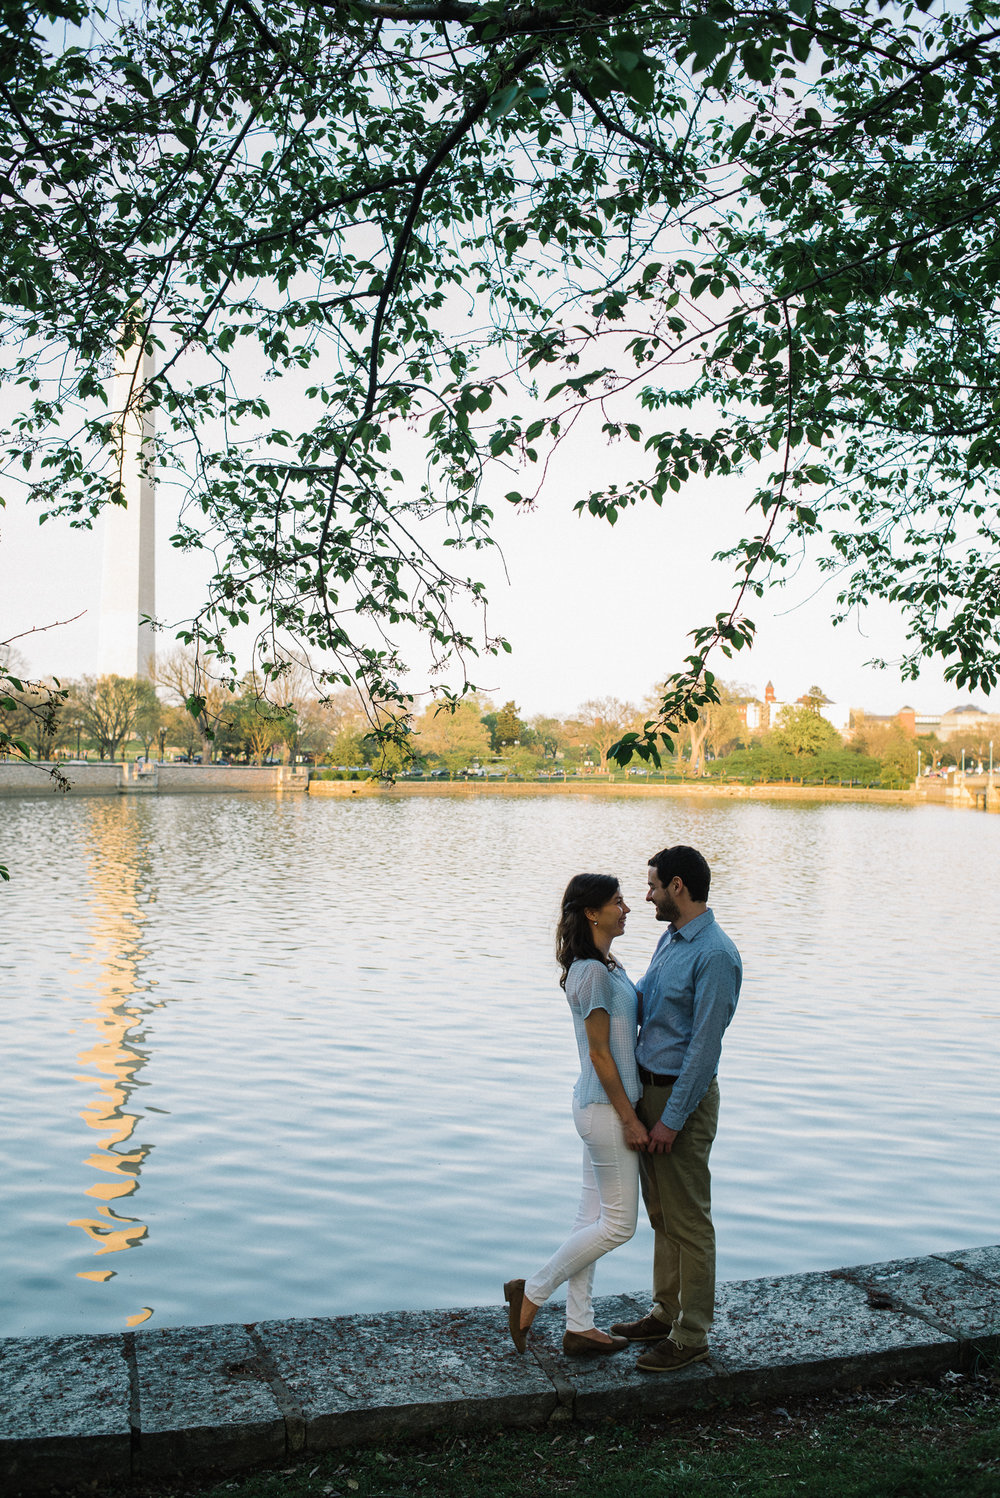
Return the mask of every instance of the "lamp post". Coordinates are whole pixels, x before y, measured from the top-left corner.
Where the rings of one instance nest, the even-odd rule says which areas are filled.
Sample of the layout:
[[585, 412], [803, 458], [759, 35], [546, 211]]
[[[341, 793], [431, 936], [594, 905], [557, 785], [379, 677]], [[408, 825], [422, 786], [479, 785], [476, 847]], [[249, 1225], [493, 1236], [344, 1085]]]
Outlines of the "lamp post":
[[74, 726], [76, 730], [76, 758], [79, 759], [80, 753], [80, 738], [82, 726], [82, 720], [76, 719], [74, 722]]

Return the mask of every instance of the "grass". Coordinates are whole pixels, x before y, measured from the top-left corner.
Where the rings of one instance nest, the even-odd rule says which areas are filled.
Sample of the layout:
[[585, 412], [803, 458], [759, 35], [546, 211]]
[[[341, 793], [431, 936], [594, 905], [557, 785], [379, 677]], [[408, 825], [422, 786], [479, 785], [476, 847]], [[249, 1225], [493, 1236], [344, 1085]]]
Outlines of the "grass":
[[132, 1498], [335, 1498], [550, 1498], [748, 1498], [997, 1498], [1000, 1493], [1000, 1369], [985, 1364], [976, 1372], [803, 1399], [787, 1407], [762, 1404], [713, 1409], [669, 1419], [554, 1425], [541, 1430], [498, 1431], [462, 1436], [445, 1433], [412, 1443], [347, 1449], [285, 1461], [280, 1467], [201, 1484], [128, 1490]]

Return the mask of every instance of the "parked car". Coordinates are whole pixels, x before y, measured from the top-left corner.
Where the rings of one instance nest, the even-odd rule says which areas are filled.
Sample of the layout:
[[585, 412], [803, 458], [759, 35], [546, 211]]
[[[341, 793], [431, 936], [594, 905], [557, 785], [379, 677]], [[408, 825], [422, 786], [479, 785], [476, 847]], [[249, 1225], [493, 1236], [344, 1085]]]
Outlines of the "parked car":
[[436, 768], [430, 772], [430, 779], [450, 779], [450, 771], [443, 768]]

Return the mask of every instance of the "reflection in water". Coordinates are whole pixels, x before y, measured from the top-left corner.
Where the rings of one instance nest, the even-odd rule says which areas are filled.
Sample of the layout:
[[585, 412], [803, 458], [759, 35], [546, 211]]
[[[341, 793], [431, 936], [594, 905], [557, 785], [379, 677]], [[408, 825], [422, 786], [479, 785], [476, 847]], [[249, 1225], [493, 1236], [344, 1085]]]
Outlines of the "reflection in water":
[[[79, 1116], [102, 1137], [84, 1163], [103, 1174], [85, 1192], [95, 1202], [94, 1215], [73, 1219], [68, 1225], [83, 1230], [95, 1245], [95, 1256], [117, 1253], [139, 1246], [149, 1229], [139, 1218], [116, 1211], [111, 1205], [138, 1193], [140, 1172], [151, 1146], [128, 1147], [141, 1114], [126, 1109], [150, 1053], [141, 1047], [143, 1015], [159, 1005], [140, 997], [155, 985], [141, 976], [142, 929], [151, 895], [148, 837], [136, 816], [121, 816], [122, 807], [94, 802], [88, 805], [92, 923], [92, 947], [86, 958], [97, 974], [81, 985], [96, 993], [95, 1013], [85, 1020], [98, 1032], [95, 1045], [77, 1055], [80, 1064], [91, 1069], [76, 1080], [96, 1084], [99, 1090]], [[114, 1276], [114, 1269], [103, 1268], [80, 1272], [77, 1277], [103, 1283]], [[148, 1307], [127, 1321], [133, 1326], [153, 1315]]]

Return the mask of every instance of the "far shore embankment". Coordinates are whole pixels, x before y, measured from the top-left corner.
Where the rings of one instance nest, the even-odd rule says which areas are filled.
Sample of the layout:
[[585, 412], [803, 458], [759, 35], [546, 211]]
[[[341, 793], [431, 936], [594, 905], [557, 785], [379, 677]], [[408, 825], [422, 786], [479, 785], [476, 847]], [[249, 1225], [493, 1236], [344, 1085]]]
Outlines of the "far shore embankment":
[[920, 798], [913, 787], [901, 790], [839, 786], [822, 786], [773, 783], [745, 784], [708, 782], [650, 783], [611, 782], [589, 778], [555, 783], [488, 781], [427, 781], [361, 782], [311, 780], [308, 794], [321, 797], [372, 796], [541, 796], [592, 795], [635, 799], [664, 797], [732, 800], [839, 801], [872, 802], [887, 804], [914, 804]]
[[[1000, 812], [1000, 789], [989, 776], [924, 779], [903, 789], [883, 789], [856, 785], [704, 780], [664, 781], [633, 776], [614, 780], [599, 774], [550, 780], [466, 779], [379, 779], [375, 777], [328, 779], [312, 776], [305, 766], [198, 765], [92, 761], [88, 763], [59, 762], [58, 769], [70, 782], [69, 796], [133, 796], [173, 794], [308, 794], [316, 798], [385, 797], [542, 797], [591, 796], [633, 799], [694, 798], [702, 801], [833, 802], [904, 805], [932, 802], [951, 806]], [[47, 762], [9, 762], [0, 762], [0, 797], [45, 796], [62, 799]]]

